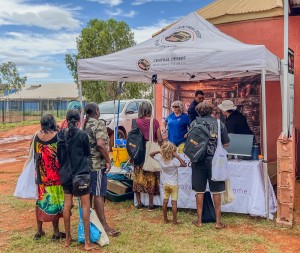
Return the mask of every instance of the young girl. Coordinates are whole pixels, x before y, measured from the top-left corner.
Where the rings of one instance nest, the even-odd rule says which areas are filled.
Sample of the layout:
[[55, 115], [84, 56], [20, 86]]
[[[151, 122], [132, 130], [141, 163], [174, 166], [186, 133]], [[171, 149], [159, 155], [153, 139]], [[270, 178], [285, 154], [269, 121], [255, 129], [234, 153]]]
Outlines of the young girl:
[[178, 167], [186, 167], [185, 163], [179, 156], [176, 152], [176, 146], [169, 142], [165, 142], [161, 147], [161, 151], [158, 151], [150, 153], [150, 156], [158, 162], [161, 168], [162, 172], [162, 179], [164, 183], [164, 194], [163, 209], [163, 213], [164, 223], [169, 223], [167, 215], [167, 205], [171, 195], [172, 210], [173, 216], [173, 224], [175, 225], [180, 223], [177, 220], [177, 211], [178, 189]]

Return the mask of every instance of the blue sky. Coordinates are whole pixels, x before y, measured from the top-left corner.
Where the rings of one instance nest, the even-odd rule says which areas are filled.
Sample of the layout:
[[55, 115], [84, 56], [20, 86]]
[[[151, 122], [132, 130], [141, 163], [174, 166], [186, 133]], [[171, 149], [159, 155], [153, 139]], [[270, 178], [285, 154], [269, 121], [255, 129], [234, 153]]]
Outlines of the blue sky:
[[54, 0], [0, 0], [0, 63], [12, 61], [16, 64], [19, 71], [22, 76], [28, 76], [27, 84], [39, 83], [43, 84], [50, 83], [72, 83], [73, 80], [64, 62], [64, 57], [66, 53], [76, 52], [76, 39], [89, 20], [95, 18], [105, 20], [113, 18], [119, 21], [124, 20], [130, 27], [134, 33], [136, 42], [139, 43], [152, 37], [151, 35], [167, 25], [204, 6], [214, 1], [212, 0], [95, 0], [62, 0], [58, 1]]

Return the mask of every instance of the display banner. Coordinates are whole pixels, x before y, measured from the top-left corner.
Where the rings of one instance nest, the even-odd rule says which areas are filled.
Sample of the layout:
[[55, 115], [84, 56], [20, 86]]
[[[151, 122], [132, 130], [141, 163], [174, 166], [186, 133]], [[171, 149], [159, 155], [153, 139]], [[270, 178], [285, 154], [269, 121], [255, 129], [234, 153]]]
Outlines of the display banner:
[[[231, 203], [222, 206], [222, 212], [227, 212], [248, 214], [256, 216], [266, 217], [264, 185], [262, 163], [259, 161], [245, 161], [231, 160], [229, 163], [230, 178], [234, 196], [235, 196], [235, 200]], [[196, 204], [195, 193], [192, 189], [191, 179], [192, 175], [192, 171], [189, 158], [184, 154], [180, 154], [180, 157], [186, 162], [188, 166], [179, 169], [178, 182], [179, 180], [178, 208], [183, 208], [196, 209]], [[277, 209], [277, 200], [272, 186], [270, 180], [268, 180], [269, 190], [269, 215], [270, 219], [274, 219], [272, 213], [275, 213]], [[161, 178], [160, 187], [160, 196], [154, 196], [154, 205], [162, 206], [164, 196], [162, 176]], [[146, 205], [149, 204], [148, 194], [141, 193], [142, 202]], [[168, 206], [171, 207], [171, 201], [169, 201]], [[135, 198], [135, 206], [137, 202]]]
[[289, 48], [288, 53], [288, 76], [289, 94], [288, 93], [289, 101], [289, 107], [288, 111], [289, 111], [288, 115], [289, 129], [289, 136], [291, 136], [293, 135], [294, 119], [294, 52], [293, 50]]

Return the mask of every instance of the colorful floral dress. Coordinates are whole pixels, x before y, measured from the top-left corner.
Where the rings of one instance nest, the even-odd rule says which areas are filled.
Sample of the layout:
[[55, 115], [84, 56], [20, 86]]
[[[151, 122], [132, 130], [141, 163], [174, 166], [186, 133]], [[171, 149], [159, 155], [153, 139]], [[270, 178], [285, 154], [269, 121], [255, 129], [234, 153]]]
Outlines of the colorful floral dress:
[[38, 183], [38, 199], [36, 203], [36, 207], [37, 219], [43, 222], [49, 222], [54, 221], [62, 217], [63, 208], [64, 200], [64, 195], [62, 187], [60, 184], [59, 169], [59, 164], [57, 158], [57, 134], [52, 139], [46, 142], [40, 140], [38, 136], [36, 136], [34, 144], [35, 144], [35, 153], [39, 154], [39, 159], [37, 159], [37, 164], [36, 179]]

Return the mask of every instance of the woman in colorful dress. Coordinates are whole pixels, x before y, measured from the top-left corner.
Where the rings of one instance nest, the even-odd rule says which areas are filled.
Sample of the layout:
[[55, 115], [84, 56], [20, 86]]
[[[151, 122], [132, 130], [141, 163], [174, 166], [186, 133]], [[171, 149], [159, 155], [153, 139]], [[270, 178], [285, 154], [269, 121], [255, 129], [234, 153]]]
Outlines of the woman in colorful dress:
[[[154, 209], [153, 201], [155, 196], [160, 194], [159, 188], [160, 180], [160, 172], [156, 172], [144, 171], [142, 168], [143, 164], [134, 164], [133, 185], [133, 190], [137, 199], [138, 204], [137, 208], [142, 209], [145, 207], [141, 200], [141, 193], [149, 193], [149, 202], [148, 211], [153, 211]], [[137, 127], [139, 128], [144, 137], [146, 141], [149, 141], [149, 134], [150, 122], [152, 115], [152, 106], [150, 102], [145, 101], [141, 104], [139, 108], [138, 117], [136, 120]], [[155, 118], [153, 124], [153, 142], [158, 142], [161, 146], [162, 142], [162, 137], [160, 128], [159, 123]]]
[[52, 238], [53, 242], [65, 237], [65, 233], [61, 233], [59, 230], [59, 220], [63, 215], [64, 195], [59, 176], [59, 164], [57, 158], [57, 125], [54, 117], [50, 114], [49, 114], [42, 117], [41, 122], [41, 130], [36, 135], [34, 141], [34, 146], [36, 166], [36, 182], [38, 185], [38, 199], [36, 203], [37, 232], [34, 237], [35, 240], [38, 240], [46, 234], [42, 228], [43, 222], [52, 222], [54, 232]]

